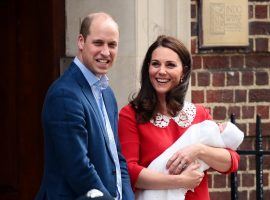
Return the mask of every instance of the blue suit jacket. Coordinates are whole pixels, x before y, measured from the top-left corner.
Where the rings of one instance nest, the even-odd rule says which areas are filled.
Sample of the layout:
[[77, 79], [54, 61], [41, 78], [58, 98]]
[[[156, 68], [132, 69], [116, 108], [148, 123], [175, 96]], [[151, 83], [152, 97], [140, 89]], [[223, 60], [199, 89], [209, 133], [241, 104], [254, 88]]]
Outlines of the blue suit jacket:
[[[116, 182], [116, 171], [112, 156], [110, 151], [107, 133], [98, 109], [98, 106], [88, 83], [78, 67], [73, 62], [63, 75], [51, 85], [47, 93], [44, 104], [42, 115], [42, 120], [45, 138], [45, 165], [44, 174], [41, 186], [35, 200], [47, 199], [52, 200], [72, 200], [84, 194], [91, 189], [95, 188], [107, 194], [115, 197], [117, 189]], [[118, 123], [118, 111], [116, 101], [112, 91], [109, 87], [103, 91], [103, 96], [108, 115], [112, 128], [117, 146], [122, 178], [123, 190], [123, 200], [130, 200], [134, 199], [133, 193], [131, 188], [125, 160], [120, 151], [120, 148], [117, 131]]]

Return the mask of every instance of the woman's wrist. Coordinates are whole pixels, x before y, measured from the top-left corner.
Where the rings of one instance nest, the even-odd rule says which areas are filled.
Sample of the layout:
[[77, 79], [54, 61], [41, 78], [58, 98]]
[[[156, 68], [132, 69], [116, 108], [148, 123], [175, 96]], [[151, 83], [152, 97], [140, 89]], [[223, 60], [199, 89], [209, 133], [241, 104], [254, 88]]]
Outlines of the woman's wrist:
[[197, 159], [204, 160], [202, 159], [207, 151], [206, 148], [207, 150], [207, 146], [203, 144], [199, 143], [197, 144], [197, 148], [196, 155]]
[[180, 175], [173, 175], [174, 188], [185, 188], [186, 187], [184, 183], [185, 182], [184, 179], [184, 175], [182, 174], [178, 174]]

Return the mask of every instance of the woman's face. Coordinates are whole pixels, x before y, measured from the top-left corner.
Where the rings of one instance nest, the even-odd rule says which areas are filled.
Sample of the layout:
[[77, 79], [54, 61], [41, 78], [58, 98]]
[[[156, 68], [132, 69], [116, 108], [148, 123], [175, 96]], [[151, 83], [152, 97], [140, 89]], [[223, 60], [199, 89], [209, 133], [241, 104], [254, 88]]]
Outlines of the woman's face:
[[177, 53], [170, 49], [165, 47], [158, 47], [153, 51], [149, 66], [149, 75], [151, 83], [153, 86], [158, 96], [158, 97], [163, 96], [165, 97], [166, 93], [168, 92], [178, 85], [180, 81], [181, 77], [183, 73], [183, 68], [182, 63]]

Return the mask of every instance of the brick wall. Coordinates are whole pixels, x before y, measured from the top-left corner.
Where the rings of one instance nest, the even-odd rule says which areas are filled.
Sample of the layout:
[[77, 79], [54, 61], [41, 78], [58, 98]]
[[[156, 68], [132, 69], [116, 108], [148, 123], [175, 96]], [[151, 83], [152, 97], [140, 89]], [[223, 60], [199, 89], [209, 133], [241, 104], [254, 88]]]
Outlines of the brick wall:
[[[209, 108], [214, 120], [219, 121], [229, 120], [231, 113], [235, 113], [238, 126], [245, 132], [245, 138], [243, 143], [240, 147], [241, 150], [254, 149], [255, 143], [254, 139], [255, 129], [256, 114], [260, 115], [262, 119], [263, 147], [266, 151], [270, 149], [270, 56], [270, 0], [249, 0], [249, 46], [246, 48], [235, 48], [213, 49], [203, 50], [199, 48], [199, 38], [198, 34], [199, 30], [198, 10], [199, 4], [198, 0], [191, 0], [191, 50], [193, 58], [193, 71], [191, 80], [192, 90], [192, 102], [202, 104]], [[255, 156], [241, 156], [240, 166], [238, 171], [239, 189], [239, 199], [248, 200], [252, 200], [256, 199], [255, 186]], [[209, 178], [210, 195], [212, 200], [219, 199], [230, 199], [230, 176], [222, 175], [211, 170]], [[264, 156], [264, 176], [263, 180], [264, 186], [264, 199], [270, 199], [270, 156]]]

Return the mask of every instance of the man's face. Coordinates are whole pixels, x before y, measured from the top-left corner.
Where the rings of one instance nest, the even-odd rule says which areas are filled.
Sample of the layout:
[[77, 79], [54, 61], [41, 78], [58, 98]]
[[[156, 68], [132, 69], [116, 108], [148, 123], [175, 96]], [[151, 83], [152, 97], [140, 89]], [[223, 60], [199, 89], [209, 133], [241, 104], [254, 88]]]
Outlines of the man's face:
[[116, 58], [118, 50], [119, 34], [118, 28], [114, 21], [109, 18], [105, 19], [101, 17], [96, 17], [92, 22], [90, 29], [90, 34], [84, 39], [82, 35], [79, 36], [78, 41], [78, 45], [80, 53], [78, 57], [87, 68], [93, 73], [98, 76], [106, 74], [114, 62]]

